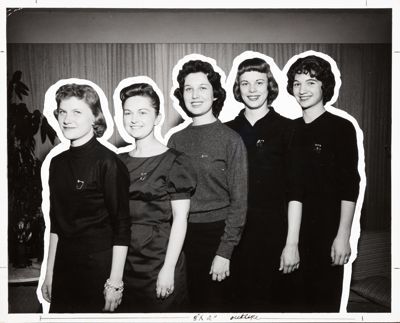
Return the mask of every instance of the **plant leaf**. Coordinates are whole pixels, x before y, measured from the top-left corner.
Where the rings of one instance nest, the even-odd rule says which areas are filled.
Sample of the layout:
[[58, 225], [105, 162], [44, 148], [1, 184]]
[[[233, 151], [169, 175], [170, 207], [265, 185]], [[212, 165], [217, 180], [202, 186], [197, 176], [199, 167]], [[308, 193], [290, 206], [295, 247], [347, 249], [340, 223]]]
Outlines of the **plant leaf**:
[[41, 129], [41, 137], [42, 143], [44, 143], [46, 139], [46, 135], [54, 146], [55, 139], [57, 136], [56, 131], [49, 125], [47, 120], [46, 117], [43, 116], [42, 120]]
[[14, 83], [21, 80], [22, 74], [22, 72], [21, 71], [17, 71], [13, 74], [11, 82]]

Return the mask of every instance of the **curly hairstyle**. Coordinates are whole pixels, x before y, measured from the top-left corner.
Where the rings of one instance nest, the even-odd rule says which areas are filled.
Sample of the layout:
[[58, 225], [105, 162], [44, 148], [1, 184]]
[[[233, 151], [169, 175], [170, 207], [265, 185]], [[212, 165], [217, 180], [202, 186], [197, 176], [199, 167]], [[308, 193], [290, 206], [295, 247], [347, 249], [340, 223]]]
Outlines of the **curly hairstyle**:
[[267, 88], [268, 92], [267, 101], [267, 106], [271, 105], [278, 95], [279, 91], [278, 85], [271, 71], [268, 63], [264, 60], [260, 58], [254, 57], [256, 58], [247, 59], [243, 61], [239, 64], [237, 73], [235, 81], [233, 88], [233, 92], [235, 99], [239, 102], [244, 103], [240, 91], [240, 76], [244, 74], [245, 72], [249, 72], [253, 71], [262, 73], [266, 74], [267, 78]]
[[156, 115], [158, 115], [160, 111], [160, 99], [158, 95], [155, 91], [152, 86], [146, 83], [136, 83], [122, 89], [120, 92], [120, 98], [122, 102], [123, 107], [126, 101], [128, 98], [136, 96], [141, 96], [149, 98], [153, 107], [156, 111]]
[[310, 74], [311, 77], [313, 77], [322, 82], [323, 104], [329, 101], [332, 97], [334, 93], [335, 82], [335, 78], [333, 73], [331, 69], [331, 65], [325, 60], [315, 55], [311, 55], [306, 57], [300, 58], [293, 63], [287, 73], [288, 81], [287, 87], [287, 91], [293, 96], [293, 85], [295, 78], [296, 74]]
[[83, 100], [90, 108], [95, 118], [93, 126], [94, 133], [96, 137], [101, 137], [104, 133], [107, 128], [107, 126], [102, 110], [99, 97], [96, 91], [92, 87], [88, 85], [71, 83], [72, 84], [66, 84], [62, 86], [57, 90], [56, 95], [57, 108], [54, 112], [55, 117], [58, 119], [60, 105], [62, 101], [74, 97], [78, 99]]
[[225, 89], [221, 86], [221, 77], [219, 73], [215, 72], [211, 64], [207, 62], [200, 60], [192, 60], [185, 63], [182, 67], [178, 74], [177, 79], [179, 87], [174, 90], [174, 95], [178, 100], [180, 105], [188, 116], [192, 116], [192, 115], [185, 105], [183, 95], [185, 79], [189, 74], [201, 72], [205, 74], [213, 89], [213, 95], [216, 100], [213, 101], [212, 108], [212, 112], [215, 117], [218, 117], [221, 111], [226, 97], [226, 93]]

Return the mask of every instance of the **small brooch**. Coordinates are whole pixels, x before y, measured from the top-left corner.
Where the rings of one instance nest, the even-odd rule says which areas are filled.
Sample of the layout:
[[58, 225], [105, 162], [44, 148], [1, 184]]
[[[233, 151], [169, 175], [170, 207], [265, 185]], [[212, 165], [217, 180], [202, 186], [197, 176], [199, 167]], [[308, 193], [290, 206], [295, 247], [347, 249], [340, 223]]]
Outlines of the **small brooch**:
[[77, 190], [81, 190], [83, 188], [84, 182], [84, 181], [78, 179], [76, 183], [76, 188]]
[[263, 139], [259, 139], [258, 141], [257, 139], [256, 146], [258, 148], [262, 148], [264, 144], [264, 140]]
[[322, 150], [322, 146], [321, 144], [315, 143], [313, 149], [313, 151], [319, 154], [319, 152], [320, 154]]
[[139, 179], [140, 181], [144, 181], [147, 175], [147, 174], [148, 173], [145, 172], [141, 173]]

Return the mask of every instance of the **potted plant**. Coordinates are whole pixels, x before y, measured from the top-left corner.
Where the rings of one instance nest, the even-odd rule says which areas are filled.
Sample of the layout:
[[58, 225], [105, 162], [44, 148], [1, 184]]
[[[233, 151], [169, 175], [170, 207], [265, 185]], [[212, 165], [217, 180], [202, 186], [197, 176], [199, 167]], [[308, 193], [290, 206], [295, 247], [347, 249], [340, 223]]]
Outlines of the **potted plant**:
[[8, 86], [7, 100], [8, 106], [8, 135], [8, 189], [9, 223], [9, 256], [15, 267], [26, 267], [29, 263], [28, 256], [40, 257], [42, 250], [41, 246], [44, 229], [44, 223], [41, 211], [41, 192], [42, 188], [40, 172], [41, 162], [35, 155], [35, 149], [36, 141], [34, 137], [40, 129], [41, 139], [43, 143], [48, 137], [53, 145], [57, 134], [50, 126], [41, 112], [37, 109], [31, 112], [23, 101], [23, 97], [29, 95], [29, 88], [21, 81], [22, 73], [18, 71], [13, 74]]

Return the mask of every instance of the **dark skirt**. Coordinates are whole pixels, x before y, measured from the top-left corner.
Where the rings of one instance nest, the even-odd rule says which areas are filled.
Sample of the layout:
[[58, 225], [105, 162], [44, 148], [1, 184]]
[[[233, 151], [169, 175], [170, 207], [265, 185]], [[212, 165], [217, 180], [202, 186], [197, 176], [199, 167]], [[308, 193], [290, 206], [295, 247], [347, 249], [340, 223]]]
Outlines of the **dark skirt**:
[[232, 295], [236, 311], [259, 312], [278, 312], [287, 307], [285, 304], [287, 293], [285, 280], [286, 276], [279, 271], [281, 253], [285, 245], [287, 226], [285, 218], [285, 211], [283, 207], [277, 206], [266, 208], [248, 208], [246, 223], [239, 245], [236, 247], [232, 257], [231, 269], [232, 277]]
[[104, 288], [104, 284], [110, 274], [112, 259], [112, 248], [103, 251], [82, 255], [78, 255], [70, 252], [59, 243], [57, 249], [53, 273], [52, 292], [52, 298], [50, 308], [50, 313], [101, 313], [105, 303], [103, 292]]
[[183, 252], [179, 257], [175, 267], [174, 282], [174, 292], [164, 299], [156, 298], [156, 286], [158, 275], [164, 263], [169, 240], [171, 226], [170, 223], [163, 223], [158, 225], [148, 225], [134, 224], [130, 227], [132, 236], [127, 258], [124, 275], [125, 287], [122, 303], [119, 312], [176, 312], [180, 311], [185, 307], [188, 300], [187, 291], [187, 283], [185, 263], [185, 258]]
[[230, 305], [229, 301], [228, 278], [221, 282], [213, 281], [209, 272], [225, 228], [225, 221], [219, 221], [208, 223], [188, 223], [188, 228], [184, 248], [187, 261], [188, 285], [190, 304], [188, 312], [225, 312], [229, 310]]
[[301, 258], [300, 267], [294, 279], [296, 286], [292, 289], [298, 298], [297, 305], [297, 312], [339, 312], [341, 300], [343, 280], [343, 266], [332, 266], [330, 257], [332, 244], [337, 233], [340, 219], [340, 199], [336, 198], [334, 194], [329, 195], [315, 194], [304, 201], [299, 244], [300, 258]]

